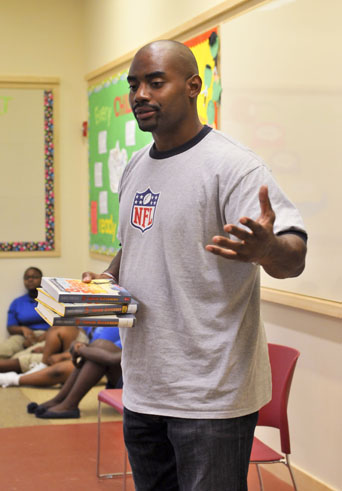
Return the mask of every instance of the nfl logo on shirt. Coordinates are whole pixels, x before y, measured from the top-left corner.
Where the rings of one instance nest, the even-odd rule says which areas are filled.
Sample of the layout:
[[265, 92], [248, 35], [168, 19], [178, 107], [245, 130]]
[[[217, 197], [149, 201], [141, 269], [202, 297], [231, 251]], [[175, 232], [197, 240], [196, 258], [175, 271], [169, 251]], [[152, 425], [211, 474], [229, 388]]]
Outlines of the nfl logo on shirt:
[[152, 227], [158, 201], [160, 193], [154, 194], [149, 187], [146, 191], [142, 192], [137, 192], [134, 198], [133, 203], [131, 217], [131, 225], [136, 228], [144, 232]]

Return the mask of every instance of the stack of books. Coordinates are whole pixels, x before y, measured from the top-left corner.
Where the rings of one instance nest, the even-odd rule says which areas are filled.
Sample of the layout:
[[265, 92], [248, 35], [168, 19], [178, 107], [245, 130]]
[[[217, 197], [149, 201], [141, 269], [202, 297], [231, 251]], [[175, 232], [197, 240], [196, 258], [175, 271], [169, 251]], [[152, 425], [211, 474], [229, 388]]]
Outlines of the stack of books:
[[135, 313], [138, 307], [137, 303], [131, 296], [127, 290], [108, 279], [93, 280], [90, 284], [76, 279], [47, 277], [42, 277], [41, 288], [38, 288], [37, 304], [36, 311], [50, 326], [64, 326], [74, 325], [80, 327], [95, 327], [99, 326], [110, 327], [133, 327], [135, 323]]

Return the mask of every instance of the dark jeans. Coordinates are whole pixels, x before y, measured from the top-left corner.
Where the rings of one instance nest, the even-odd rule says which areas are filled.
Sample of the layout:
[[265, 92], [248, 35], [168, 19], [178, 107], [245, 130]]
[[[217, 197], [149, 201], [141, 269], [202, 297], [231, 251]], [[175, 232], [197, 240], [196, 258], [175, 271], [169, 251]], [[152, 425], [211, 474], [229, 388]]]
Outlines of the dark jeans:
[[149, 415], [132, 412], [125, 408], [124, 413], [124, 436], [135, 483], [136, 491], [246, 491], [248, 467], [254, 432], [258, 416], [257, 412], [246, 416], [228, 419], [187, 419]]

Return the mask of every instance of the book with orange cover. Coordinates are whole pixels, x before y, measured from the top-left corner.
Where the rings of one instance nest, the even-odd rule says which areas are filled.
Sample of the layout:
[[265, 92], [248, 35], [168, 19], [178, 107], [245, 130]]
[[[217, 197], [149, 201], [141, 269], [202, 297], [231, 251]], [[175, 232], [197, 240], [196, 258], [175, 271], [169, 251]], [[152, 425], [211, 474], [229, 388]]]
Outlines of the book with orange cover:
[[89, 283], [85, 283], [77, 279], [50, 277], [42, 277], [41, 285], [42, 289], [58, 302], [73, 303], [129, 303], [131, 300], [131, 296], [127, 290], [111, 281], [110, 279], [104, 279], [94, 280]]

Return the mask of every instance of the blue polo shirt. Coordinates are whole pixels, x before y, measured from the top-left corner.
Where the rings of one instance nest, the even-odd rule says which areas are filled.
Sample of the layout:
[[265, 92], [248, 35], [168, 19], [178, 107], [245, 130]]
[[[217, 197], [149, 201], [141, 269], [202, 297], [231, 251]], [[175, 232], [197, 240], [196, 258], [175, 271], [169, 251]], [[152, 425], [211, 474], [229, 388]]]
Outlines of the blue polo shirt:
[[108, 340], [114, 343], [118, 347], [122, 350], [122, 347], [119, 333], [119, 329], [116, 327], [98, 327], [94, 328], [90, 327], [83, 327], [83, 329], [89, 337], [91, 343], [97, 339], [101, 339]]
[[28, 293], [24, 295], [13, 300], [9, 307], [7, 321], [7, 327], [16, 326], [25, 326], [33, 330], [46, 330], [50, 327], [40, 316], [35, 310], [37, 303], [36, 299], [31, 298]]

